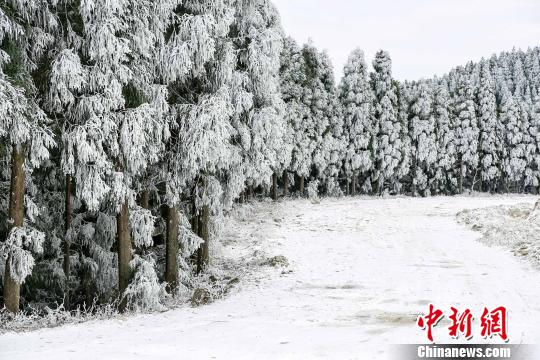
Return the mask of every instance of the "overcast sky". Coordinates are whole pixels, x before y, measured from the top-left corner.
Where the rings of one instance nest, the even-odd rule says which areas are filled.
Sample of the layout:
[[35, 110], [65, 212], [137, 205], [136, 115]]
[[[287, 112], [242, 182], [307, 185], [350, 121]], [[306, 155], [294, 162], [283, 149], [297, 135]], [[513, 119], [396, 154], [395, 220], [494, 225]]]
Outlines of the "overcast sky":
[[540, 0], [273, 0], [280, 11], [285, 32], [303, 44], [311, 37], [317, 47], [328, 51], [333, 60], [336, 72], [340, 77], [349, 53], [356, 47], [362, 48], [366, 54], [367, 61], [371, 63], [374, 53], [381, 48], [389, 51], [393, 61], [394, 76], [399, 79], [417, 79], [445, 73], [453, 67], [464, 64], [469, 60], [476, 60], [515, 47], [524, 49], [540, 45]]

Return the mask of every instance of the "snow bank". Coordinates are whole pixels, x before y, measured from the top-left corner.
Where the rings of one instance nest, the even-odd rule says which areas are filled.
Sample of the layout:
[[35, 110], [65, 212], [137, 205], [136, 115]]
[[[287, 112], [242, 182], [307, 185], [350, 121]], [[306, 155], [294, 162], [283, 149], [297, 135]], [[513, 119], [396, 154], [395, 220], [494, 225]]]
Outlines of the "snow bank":
[[466, 225], [482, 234], [480, 241], [490, 246], [501, 246], [508, 247], [517, 256], [523, 257], [534, 264], [536, 266], [540, 267], [540, 201], [533, 205], [525, 203], [514, 205], [504, 205], [492, 207], [461, 211], [457, 216], [459, 222]]

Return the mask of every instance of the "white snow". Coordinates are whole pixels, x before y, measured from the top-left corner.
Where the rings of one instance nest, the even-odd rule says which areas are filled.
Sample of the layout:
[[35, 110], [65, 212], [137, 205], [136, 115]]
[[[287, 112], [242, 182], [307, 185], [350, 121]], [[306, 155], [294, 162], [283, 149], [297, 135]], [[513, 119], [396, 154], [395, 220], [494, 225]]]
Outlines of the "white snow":
[[[479, 317], [484, 306], [493, 308], [502, 305], [509, 309], [509, 343], [536, 343], [540, 337], [540, 328], [536, 323], [540, 318], [540, 272], [505, 247], [489, 247], [476, 240], [482, 235], [458, 224], [456, 214], [461, 210], [524, 203], [533, 205], [536, 198], [529, 196], [498, 197], [322, 199], [321, 204], [313, 204], [307, 200], [287, 201], [276, 205], [264, 203], [247, 206], [243, 216], [240, 210], [226, 229], [226, 240], [220, 253], [238, 260], [247, 259], [246, 254], [284, 255], [290, 262], [290, 268], [263, 268], [258, 273], [246, 275], [239, 292], [207, 306], [180, 309], [163, 313], [92, 322], [26, 333], [0, 335], [0, 357], [8, 359], [209, 359], [309, 359], [313, 358], [358, 359], [384, 359], [392, 350], [392, 344], [427, 343], [426, 335], [415, 324], [416, 316], [427, 311], [429, 302], [448, 313], [451, 304], [461, 310], [469, 308]], [[442, 343], [452, 342], [447, 334], [448, 321], [443, 320], [434, 332], [435, 339]], [[479, 338], [479, 325], [476, 321], [474, 343], [486, 342]]]

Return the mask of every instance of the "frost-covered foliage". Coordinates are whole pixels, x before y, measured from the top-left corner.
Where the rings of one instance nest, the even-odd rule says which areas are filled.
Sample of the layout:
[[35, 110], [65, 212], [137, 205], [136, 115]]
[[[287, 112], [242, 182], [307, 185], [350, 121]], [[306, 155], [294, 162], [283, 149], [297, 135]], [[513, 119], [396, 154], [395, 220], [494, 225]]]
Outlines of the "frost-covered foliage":
[[344, 127], [345, 131], [345, 138], [348, 145], [345, 156], [345, 172], [348, 179], [352, 179], [352, 186], [356, 187], [358, 179], [363, 191], [369, 191], [371, 187], [371, 179], [367, 176], [373, 168], [372, 154], [374, 138], [374, 130], [372, 104], [373, 105], [372, 93], [369, 85], [367, 64], [362, 50], [358, 49], [351, 54], [347, 63], [344, 69], [344, 76], [339, 88], [340, 96], [340, 100], [343, 106]]
[[490, 70], [488, 61], [481, 61], [480, 66], [481, 70], [480, 81], [477, 98], [478, 104], [478, 120], [480, 131], [479, 143], [480, 147], [481, 179], [489, 184], [500, 176], [501, 161], [502, 139], [503, 134], [501, 123], [497, 121], [497, 106], [495, 92], [495, 85]]
[[441, 79], [440, 84], [436, 79], [435, 84], [433, 109], [436, 123], [437, 153], [437, 159], [435, 172], [434, 191], [436, 194], [443, 193], [454, 193], [457, 186], [457, 180], [454, 174], [451, 170], [456, 162], [455, 145], [455, 133], [451, 123], [450, 102], [447, 82]]
[[135, 256], [130, 264], [133, 274], [131, 282], [125, 291], [123, 295], [127, 301], [128, 307], [134, 311], [157, 311], [165, 309], [164, 305], [164, 301], [167, 295], [164, 284], [160, 282], [155, 270], [155, 259]]
[[437, 142], [435, 129], [436, 123], [433, 110], [433, 97], [430, 84], [422, 80], [415, 90], [415, 94], [410, 106], [409, 132], [413, 143], [412, 152], [413, 158], [412, 171], [413, 177], [413, 194], [430, 195], [431, 184], [428, 181], [435, 178], [433, 173], [437, 159]]
[[154, 232], [155, 218], [149, 209], [138, 208], [130, 212], [130, 224], [132, 235], [133, 242], [136, 247], [151, 247], [153, 244], [153, 240], [152, 236]]
[[282, 97], [286, 107], [285, 118], [290, 128], [292, 145], [292, 160], [289, 168], [291, 172], [295, 173], [299, 176], [306, 178], [310, 175], [313, 159], [312, 155], [314, 151], [316, 143], [311, 135], [313, 126], [309, 105], [305, 100], [306, 88], [306, 82], [308, 77], [306, 59], [303, 55], [302, 50], [294, 40], [287, 37], [284, 41], [284, 46], [281, 58], [281, 68], [280, 72]]
[[479, 161], [478, 147], [479, 135], [478, 121], [476, 115], [476, 105], [474, 99], [474, 93], [473, 86], [471, 82], [471, 76], [462, 70], [459, 75], [457, 90], [454, 99], [454, 123], [457, 159], [458, 158], [457, 170], [459, 182], [459, 191], [463, 193], [465, 178], [472, 179], [472, 187], [474, 187], [477, 176], [477, 168]]
[[392, 77], [392, 64], [389, 53], [379, 50], [373, 62], [374, 71], [371, 75], [371, 85], [374, 95], [374, 104], [375, 128], [376, 140], [374, 146], [374, 168], [372, 179], [375, 185], [375, 192], [382, 193], [386, 190], [394, 190], [398, 184], [397, 169], [402, 159], [401, 146], [402, 148], [401, 129], [402, 125], [398, 116], [398, 101], [396, 91]]
[[52, 307], [45, 307], [44, 309], [36, 308], [30, 308], [25, 311], [15, 315], [5, 309], [0, 309], [0, 333], [9, 332], [22, 332], [54, 327], [71, 324], [77, 324], [95, 320], [108, 320], [118, 315], [115, 303], [100, 305], [94, 303], [87, 307], [84, 306], [70, 312], [62, 304]]
[[[62, 139], [63, 145], [62, 160], [64, 172], [73, 175], [77, 184], [77, 195], [92, 212], [98, 210], [107, 197], [116, 203], [116, 208], [125, 201], [132, 201], [133, 195], [131, 189], [139, 178], [151, 164], [157, 162], [169, 135], [168, 122], [169, 106], [167, 102], [168, 93], [166, 86], [160, 84], [160, 79], [168, 74], [158, 67], [157, 56], [164, 51], [165, 33], [172, 20], [171, 12], [178, 4], [174, 1], [159, 1], [157, 5], [150, 1], [134, 1], [120, 2], [104, 0], [96, 4], [89, 2], [73, 3], [68, 14], [81, 30], [76, 32], [68, 26], [65, 38], [59, 40], [60, 51], [52, 63], [48, 101], [51, 110], [62, 114], [65, 118]], [[155, 6], [162, 7], [158, 13]]]
[[243, 164], [235, 166], [234, 172], [237, 177], [239, 167], [243, 168], [246, 183], [253, 186], [269, 187], [273, 173], [280, 173], [289, 166], [292, 148], [287, 132], [289, 128], [284, 116], [284, 106], [279, 87], [280, 54], [283, 47], [283, 36], [277, 10], [269, 0], [235, 1], [236, 14], [232, 32], [234, 47], [238, 54], [238, 64], [235, 69], [233, 77], [234, 90], [233, 101], [235, 112], [232, 123], [239, 135], [239, 145], [242, 151]]
[[291, 105], [291, 110], [289, 122], [295, 133], [293, 140], [293, 155], [291, 168], [299, 177], [306, 178], [314, 172], [321, 182], [328, 189], [335, 189], [335, 184], [341, 171], [346, 147], [341, 108], [335, 83], [332, 66], [326, 53], [318, 51], [312, 43], [308, 44], [299, 49], [294, 42], [289, 42], [287, 50], [284, 54], [285, 67], [281, 70], [285, 81], [283, 85], [288, 94], [285, 98], [286, 102]]
[[[32, 273], [36, 262], [35, 256], [42, 254], [45, 235], [35, 226], [39, 219], [40, 212], [35, 195], [31, 174], [41, 166], [50, 161], [50, 150], [56, 145], [50, 120], [41, 107], [42, 103], [39, 78], [33, 75], [39, 70], [37, 65], [48, 61], [49, 50], [53, 47], [54, 35], [59, 31], [59, 22], [52, 8], [57, 4], [52, 1], [30, 1], [6, 0], [0, 6], [0, 154], [11, 154], [11, 172], [0, 175], [1, 182], [10, 178], [10, 185], [2, 186], [5, 194], [9, 194], [9, 199], [4, 197], [0, 203], [10, 206], [0, 210], [5, 222], [0, 228], [0, 247], [3, 259], [2, 269], [4, 284], [3, 293], [7, 309], [14, 311], [19, 310], [19, 304], [7, 299], [19, 300], [21, 286]], [[7, 171], [8, 165], [1, 170]], [[28, 220], [23, 219], [25, 212]]]
[[505, 144], [503, 152], [503, 165], [505, 180], [509, 183], [521, 181], [526, 167], [524, 135], [522, 131], [522, 116], [520, 107], [516, 97], [504, 86], [501, 104], [501, 122], [504, 127], [504, 132]]
[[22, 284], [29, 275], [30, 275], [35, 264], [35, 260], [32, 254], [41, 254], [43, 251], [43, 245], [45, 238], [45, 234], [32, 228], [26, 228], [14, 227], [10, 232], [7, 239], [0, 247], [0, 252], [4, 258], [9, 261], [10, 269], [10, 274], [13, 280], [18, 284]]

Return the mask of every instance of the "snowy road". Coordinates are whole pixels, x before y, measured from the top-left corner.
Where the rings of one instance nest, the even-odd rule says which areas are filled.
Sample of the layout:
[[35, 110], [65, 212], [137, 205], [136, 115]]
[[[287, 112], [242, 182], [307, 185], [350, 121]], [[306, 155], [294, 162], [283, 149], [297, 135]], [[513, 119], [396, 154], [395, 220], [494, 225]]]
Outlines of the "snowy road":
[[[416, 314], [425, 312], [429, 303], [446, 310], [452, 305], [460, 309], [471, 308], [476, 314], [482, 306], [495, 307], [504, 304], [509, 310], [509, 334], [511, 343], [536, 343], [540, 337], [540, 273], [510, 253], [508, 249], [487, 247], [474, 240], [480, 235], [456, 223], [455, 214], [462, 209], [536, 201], [534, 197], [471, 197], [419, 199], [355, 199], [325, 200], [318, 206], [305, 201], [292, 201], [273, 206], [265, 204], [253, 206], [253, 220], [245, 226], [252, 233], [225, 248], [229, 252], [254, 246], [274, 255], [285, 255], [291, 263], [292, 272], [288, 275], [272, 269], [271, 276], [243, 285], [242, 291], [206, 307], [181, 309], [171, 312], [69, 326], [23, 334], [7, 334], [0, 336], [0, 359], [208, 359], [308, 359], [312, 358], [361, 359], [384, 359], [391, 349], [390, 344], [427, 342], [425, 336], [415, 325]], [[444, 319], [435, 332], [436, 341], [449, 342]], [[477, 334], [473, 342], [481, 342]]]

